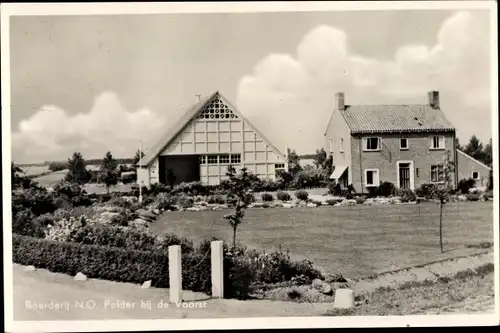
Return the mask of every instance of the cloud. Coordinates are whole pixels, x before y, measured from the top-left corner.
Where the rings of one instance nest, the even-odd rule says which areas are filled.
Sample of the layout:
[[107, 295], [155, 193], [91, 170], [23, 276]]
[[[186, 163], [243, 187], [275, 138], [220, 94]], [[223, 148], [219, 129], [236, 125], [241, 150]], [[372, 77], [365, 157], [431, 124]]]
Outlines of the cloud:
[[29, 160], [44, 160], [59, 159], [70, 156], [75, 151], [80, 151], [86, 158], [96, 158], [102, 156], [109, 150], [117, 157], [132, 157], [139, 145], [139, 141], [151, 138], [160, 131], [164, 124], [165, 119], [147, 109], [141, 109], [132, 113], [125, 109], [117, 95], [113, 92], [104, 92], [95, 99], [90, 112], [72, 115], [57, 106], [51, 105], [42, 106], [33, 116], [20, 122], [17, 130], [12, 134], [13, 156], [21, 156]]
[[239, 83], [236, 104], [279, 148], [292, 147], [303, 153], [313, 152], [324, 144], [323, 133], [333, 108], [334, 92], [346, 92], [346, 103], [357, 104], [398, 103], [426, 103], [426, 91], [439, 90], [441, 94], [441, 104], [444, 111], [457, 128], [458, 134], [465, 141], [473, 132], [486, 141], [490, 136], [490, 87], [489, 26], [468, 12], [457, 12], [442, 23], [434, 45], [403, 45], [396, 51], [392, 60], [386, 61], [353, 54], [348, 48], [348, 37], [344, 31], [331, 26], [318, 26], [305, 35], [297, 47], [295, 55], [285, 54], [270, 54], [255, 65], [253, 73], [242, 78]]

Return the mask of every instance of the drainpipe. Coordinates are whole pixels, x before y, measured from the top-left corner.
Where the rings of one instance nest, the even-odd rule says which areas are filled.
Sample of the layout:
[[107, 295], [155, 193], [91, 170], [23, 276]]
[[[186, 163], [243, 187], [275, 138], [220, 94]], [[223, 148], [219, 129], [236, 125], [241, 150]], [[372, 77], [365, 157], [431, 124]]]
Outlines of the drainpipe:
[[365, 194], [364, 193], [363, 188], [363, 179], [362, 162], [362, 138], [360, 135], [359, 140], [359, 161], [360, 171], [361, 189], [361, 195]]

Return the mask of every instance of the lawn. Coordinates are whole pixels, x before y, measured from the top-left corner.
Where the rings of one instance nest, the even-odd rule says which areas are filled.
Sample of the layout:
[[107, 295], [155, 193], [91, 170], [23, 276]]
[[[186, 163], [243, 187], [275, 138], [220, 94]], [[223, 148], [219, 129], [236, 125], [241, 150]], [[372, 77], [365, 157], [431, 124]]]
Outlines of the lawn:
[[[359, 278], [382, 272], [426, 263], [447, 258], [465, 255], [485, 250], [466, 248], [467, 245], [493, 241], [493, 202], [450, 203], [445, 209], [443, 228], [445, 253], [441, 254], [439, 244], [439, 207], [433, 203], [424, 203], [417, 205], [399, 205], [339, 207], [252, 209], [248, 210], [244, 219], [237, 232], [237, 239], [241, 244], [260, 249], [272, 250], [281, 246], [289, 249], [294, 259], [307, 258], [326, 271], [334, 273], [339, 272], [350, 278]], [[203, 238], [218, 237], [231, 242], [232, 231], [223, 217], [229, 211], [205, 211], [203, 212], [166, 212], [152, 227], [153, 231], [160, 233], [172, 233], [189, 238], [196, 242]]]

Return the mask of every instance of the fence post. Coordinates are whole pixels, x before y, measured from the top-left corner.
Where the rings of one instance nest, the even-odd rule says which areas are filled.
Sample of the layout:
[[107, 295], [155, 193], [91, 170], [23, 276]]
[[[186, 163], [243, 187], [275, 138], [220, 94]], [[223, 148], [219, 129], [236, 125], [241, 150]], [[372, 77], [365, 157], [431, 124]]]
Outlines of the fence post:
[[212, 298], [224, 298], [223, 292], [224, 288], [223, 283], [223, 241], [211, 241], [211, 271], [212, 293]]
[[169, 278], [170, 300], [171, 303], [179, 303], [182, 299], [182, 268], [181, 253], [181, 249], [180, 245], [174, 245], [168, 247], [169, 263]]

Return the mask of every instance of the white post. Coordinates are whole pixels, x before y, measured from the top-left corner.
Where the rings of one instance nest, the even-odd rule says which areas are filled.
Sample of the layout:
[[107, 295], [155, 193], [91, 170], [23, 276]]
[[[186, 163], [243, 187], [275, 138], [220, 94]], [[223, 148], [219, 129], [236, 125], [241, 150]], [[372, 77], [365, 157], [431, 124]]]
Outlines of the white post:
[[211, 271], [212, 293], [212, 298], [224, 298], [223, 292], [224, 288], [223, 283], [223, 241], [211, 241]]
[[[143, 200], [142, 195], [142, 190], [143, 182], [142, 177], [141, 180], [139, 182], [139, 196], [138, 200], [139, 204], [141, 204]], [[140, 145], [139, 154], [140, 158], [139, 163], [139, 169], [142, 169], [142, 141], [140, 141]], [[137, 178], [139, 181], [139, 173], [137, 173]]]
[[182, 274], [181, 251], [181, 247], [178, 245], [174, 245], [168, 247], [169, 265], [169, 278], [170, 300], [171, 303], [179, 303], [182, 299]]

